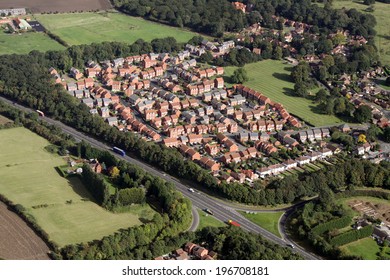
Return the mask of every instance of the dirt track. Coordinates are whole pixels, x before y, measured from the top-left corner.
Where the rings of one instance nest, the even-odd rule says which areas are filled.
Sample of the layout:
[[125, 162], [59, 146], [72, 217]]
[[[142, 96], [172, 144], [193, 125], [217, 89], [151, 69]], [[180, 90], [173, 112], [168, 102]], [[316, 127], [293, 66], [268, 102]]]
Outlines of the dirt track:
[[7, 206], [2, 202], [0, 202], [0, 258], [11, 260], [49, 260], [47, 253], [49, 249], [39, 236], [15, 213], [7, 209]]
[[61, 0], [0, 0], [0, 8], [26, 8], [30, 11], [34, 13], [53, 12], [71, 12], [75, 11], [80, 12], [80, 11], [103, 10], [110, 9], [111, 7], [109, 0], [69, 0], [65, 1]]

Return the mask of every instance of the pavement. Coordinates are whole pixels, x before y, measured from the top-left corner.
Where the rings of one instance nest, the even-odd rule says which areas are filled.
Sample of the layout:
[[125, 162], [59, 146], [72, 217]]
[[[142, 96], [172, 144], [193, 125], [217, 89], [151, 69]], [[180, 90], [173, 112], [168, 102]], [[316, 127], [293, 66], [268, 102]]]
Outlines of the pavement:
[[[142, 161], [127, 155], [122, 157], [112, 151], [112, 147], [80, 132], [60, 122], [47, 117], [40, 117], [40, 119], [57, 126], [62, 129], [62, 131], [74, 137], [78, 141], [84, 141], [88, 143], [93, 147], [108, 151], [118, 158], [138, 166], [150, 173], [174, 184], [177, 190], [192, 201], [193, 206], [201, 209], [208, 208], [214, 212], [214, 217], [219, 220], [225, 222], [229, 220], [233, 220], [240, 224], [242, 229], [251, 232], [262, 235], [266, 239], [282, 246], [287, 246], [290, 244], [294, 244], [291, 240], [283, 239], [264, 229], [242, 216], [236, 209], [231, 206], [213, 198], [201, 192], [196, 191], [194, 192], [189, 191], [189, 186], [183, 183], [175, 177], [164, 173], [158, 169]], [[311, 260], [316, 260], [321, 258], [307, 251], [295, 244], [295, 248], [291, 249], [294, 252], [299, 254], [306, 259]], [[0, 96], [0, 99], [13, 106], [21, 110], [28, 112], [35, 112], [35, 110], [20, 105]], [[189, 230], [195, 230], [197, 221], [193, 222]], [[195, 216], [193, 211], [194, 220], [196, 220]]]

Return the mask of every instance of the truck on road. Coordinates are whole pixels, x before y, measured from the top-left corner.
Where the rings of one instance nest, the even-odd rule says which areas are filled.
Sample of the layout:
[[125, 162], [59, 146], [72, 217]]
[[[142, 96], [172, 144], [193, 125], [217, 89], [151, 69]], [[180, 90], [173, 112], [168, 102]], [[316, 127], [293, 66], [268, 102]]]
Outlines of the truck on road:
[[45, 117], [45, 115], [42, 111], [38, 110], [35, 111], [40, 115], [38, 116]]
[[233, 226], [240, 227], [240, 224], [232, 220], [228, 220], [228, 224]]
[[113, 147], [113, 151], [118, 154], [122, 156], [125, 156], [126, 155], [124, 150], [121, 149], [117, 147]]

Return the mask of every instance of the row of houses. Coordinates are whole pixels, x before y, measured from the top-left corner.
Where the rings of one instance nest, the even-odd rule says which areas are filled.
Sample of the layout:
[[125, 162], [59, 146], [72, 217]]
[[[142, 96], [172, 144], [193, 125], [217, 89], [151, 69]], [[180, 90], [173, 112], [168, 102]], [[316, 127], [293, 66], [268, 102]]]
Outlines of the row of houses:
[[266, 176], [277, 175], [285, 171], [295, 168], [299, 166], [302, 166], [320, 159], [324, 159], [333, 155], [332, 151], [328, 148], [324, 148], [317, 152], [312, 152], [306, 155], [307, 156], [302, 156], [294, 160], [291, 159], [286, 161], [279, 164], [275, 164], [270, 166], [261, 168], [256, 170], [256, 172], [259, 176], [264, 178]]

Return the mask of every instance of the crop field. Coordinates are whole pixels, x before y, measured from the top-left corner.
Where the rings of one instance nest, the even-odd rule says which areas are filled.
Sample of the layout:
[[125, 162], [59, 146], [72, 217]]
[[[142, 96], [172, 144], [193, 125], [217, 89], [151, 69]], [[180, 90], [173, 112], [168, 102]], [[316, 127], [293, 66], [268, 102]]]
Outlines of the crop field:
[[37, 50], [43, 52], [50, 50], [61, 50], [65, 48], [54, 40], [53, 40], [43, 33], [37, 33], [31, 32], [20, 34], [9, 34], [3, 33], [0, 28], [0, 54], [26, 54], [33, 50]]
[[[380, 57], [382, 63], [390, 65], [390, 27], [389, 29], [390, 21], [390, 4], [380, 3], [382, 2], [376, 2], [374, 5], [374, 12], [371, 13], [367, 12], [369, 14], [373, 14], [376, 18], [377, 24], [375, 28], [377, 32], [375, 39], [375, 43], [378, 48]], [[341, 8], [345, 7], [350, 9], [353, 8], [361, 12], [365, 12], [368, 6], [363, 4], [363, 1], [341, 0], [334, 0], [333, 3], [334, 8]]]
[[[244, 83], [247, 86], [261, 92], [273, 101], [278, 102], [284, 105], [288, 112], [315, 126], [319, 126], [330, 125], [340, 123], [344, 122], [335, 116], [331, 116], [318, 113], [316, 107], [317, 105], [311, 100], [295, 96], [293, 91], [294, 85], [290, 78], [290, 74], [292, 66], [283, 61], [267, 60], [249, 64], [244, 67], [248, 73], [249, 81]], [[231, 76], [237, 67], [225, 67], [225, 80], [230, 80], [227, 76]]]
[[10, 211], [4, 203], [0, 202], [0, 259], [17, 260], [45, 260], [49, 259], [47, 254], [50, 250], [43, 240], [14, 212]]
[[281, 216], [282, 216], [284, 212], [280, 211], [281, 212], [273, 212], [265, 213], [267, 212], [251, 214], [253, 213], [251, 213], [241, 212], [242, 215], [248, 219], [253, 222], [276, 235], [276, 236], [281, 237], [278, 226], [279, 220]]
[[53, 33], [59, 36], [70, 45], [87, 44], [108, 41], [114, 41], [132, 43], [138, 39], [142, 39], [146, 41], [150, 41], [156, 38], [162, 38], [170, 36], [175, 37], [178, 42], [186, 42], [197, 34], [186, 30], [147, 21], [141, 18], [133, 17], [116, 12], [100, 12], [98, 13], [79, 13], [36, 15], [37, 20], [41, 22], [45, 27]]
[[27, 0], [1, 0], [0, 4], [0, 8], [26, 8], [33, 13], [54, 12], [65, 12], [82, 11], [103, 10], [111, 8], [109, 0], [81, 0], [83, 1], [73, 0], [64, 1], [62, 0], [33, 0], [35, 1]]
[[101, 238], [123, 228], [141, 224], [141, 219], [150, 219], [155, 212], [148, 206], [140, 206], [133, 211], [115, 214], [105, 210], [95, 203], [78, 178], [74, 177], [67, 179], [60, 176], [54, 168], [64, 164], [64, 160], [58, 156], [47, 152], [44, 148], [49, 142], [24, 128], [13, 128], [0, 131], [0, 193], [16, 204], [22, 204], [37, 222], [48, 234], [50, 239], [60, 246], [68, 244], [88, 241]]

